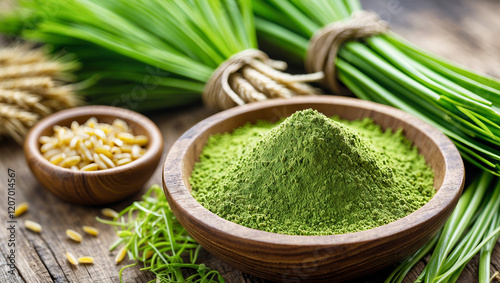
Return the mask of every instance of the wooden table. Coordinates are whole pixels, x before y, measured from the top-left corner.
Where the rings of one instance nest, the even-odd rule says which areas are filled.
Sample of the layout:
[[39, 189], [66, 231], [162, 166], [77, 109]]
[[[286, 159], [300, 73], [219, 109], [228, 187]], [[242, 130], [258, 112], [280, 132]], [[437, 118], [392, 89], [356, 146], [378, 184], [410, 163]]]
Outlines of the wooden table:
[[[113, 264], [115, 252], [108, 252], [108, 247], [116, 238], [114, 231], [111, 227], [96, 222], [95, 217], [102, 207], [89, 207], [71, 204], [62, 201], [41, 187], [34, 178], [26, 165], [22, 148], [11, 140], [0, 142], [0, 182], [2, 186], [0, 208], [0, 220], [3, 225], [0, 234], [0, 282], [118, 282], [118, 272], [121, 267], [131, 262], [127, 260], [118, 265]], [[444, 0], [437, 1], [429, 0], [384, 0], [370, 1], [366, 0], [364, 6], [377, 12], [392, 25], [395, 31], [415, 43], [435, 53], [487, 74], [500, 77], [500, 18], [497, 13], [500, 9], [500, 2], [493, 0], [488, 1]], [[151, 119], [156, 122], [164, 135], [165, 145], [164, 157], [172, 144], [182, 133], [197, 122], [212, 114], [200, 105], [194, 105], [188, 107], [147, 114]], [[16, 171], [16, 202], [28, 201], [30, 205], [30, 211], [17, 220], [15, 234], [16, 248], [15, 246], [16, 263], [14, 275], [8, 274], [7, 256], [10, 252], [7, 243], [9, 235], [7, 229], [7, 172], [9, 168]], [[267, 282], [242, 273], [205, 252], [200, 259], [210, 267], [219, 270], [227, 282]], [[84, 225], [96, 226], [102, 233], [97, 237], [85, 237], [81, 244], [76, 244], [66, 238], [65, 230], [69, 228], [78, 228]], [[67, 250], [79, 255], [93, 255], [97, 263], [93, 265], [72, 267], [63, 255]], [[136, 266], [125, 271], [123, 275], [124, 282], [146, 282], [155, 278], [150, 273], [142, 272]], [[465, 267], [459, 282], [476, 282], [478, 263], [477, 256]], [[22, 223], [27, 218], [42, 224], [43, 232], [38, 234], [25, 230]], [[354, 282], [381, 282], [392, 269], [387, 269]], [[491, 272], [498, 270], [500, 265], [500, 245], [493, 251]], [[126, 200], [110, 206], [116, 210], [120, 210], [139, 198], [140, 193]], [[425, 264], [425, 260], [417, 264], [407, 279], [408, 283], [413, 281]], [[148, 184], [161, 183], [161, 163]]]

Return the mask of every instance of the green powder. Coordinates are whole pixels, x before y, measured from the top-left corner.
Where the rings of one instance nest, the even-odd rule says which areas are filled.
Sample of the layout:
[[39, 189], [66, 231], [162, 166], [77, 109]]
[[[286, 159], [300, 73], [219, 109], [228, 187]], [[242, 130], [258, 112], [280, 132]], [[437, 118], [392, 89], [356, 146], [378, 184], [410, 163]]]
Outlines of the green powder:
[[408, 215], [425, 204], [434, 194], [432, 170], [427, 166], [424, 159], [400, 131], [393, 132], [389, 129], [385, 132], [370, 119], [354, 121], [341, 121], [336, 118], [330, 118], [310, 109], [295, 113], [282, 122], [273, 124], [265, 121], [245, 125], [232, 133], [220, 134], [210, 137], [200, 157], [200, 161], [196, 163], [190, 180], [193, 196], [206, 208], [225, 219], [251, 228], [283, 234], [304, 235], [324, 235], [349, 233], [365, 230], [386, 224]]

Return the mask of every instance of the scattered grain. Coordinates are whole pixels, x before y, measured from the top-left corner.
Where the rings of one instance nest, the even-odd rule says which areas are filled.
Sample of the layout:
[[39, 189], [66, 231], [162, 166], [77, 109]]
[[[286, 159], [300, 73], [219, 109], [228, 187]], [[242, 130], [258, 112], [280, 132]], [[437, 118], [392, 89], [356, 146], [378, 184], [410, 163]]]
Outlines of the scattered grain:
[[94, 263], [94, 259], [93, 257], [85, 256], [83, 257], [79, 257], [78, 260], [79, 263], [88, 264], [92, 264]]
[[146, 254], [146, 259], [149, 259], [154, 253], [154, 251], [153, 250], [149, 250]]
[[114, 210], [110, 208], [105, 208], [101, 210], [101, 213], [105, 216], [112, 218], [117, 218], [119, 214]]
[[66, 235], [72, 240], [77, 242], [81, 242], [82, 238], [82, 236], [77, 232], [73, 230], [69, 229], [66, 230]]
[[124, 248], [121, 248], [115, 258], [115, 263], [117, 264], [121, 262], [124, 258], [127, 252], [127, 249], [123, 247]]
[[85, 226], [82, 226], [83, 231], [93, 236], [98, 236], [99, 232], [98, 229], [97, 229], [93, 227], [84, 225]]
[[14, 215], [17, 217], [22, 216], [20, 215], [24, 214], [27, 210], [28, 212], [29, 206], [27, 202], [23, 202], [19, 204], [15, 209]]
[[74, 266], [78, 265], [78, 262], [76, 258], [71, 253], [67, 252], [66, 251], [66, 256], [68, 260], [71, 264], [76, 265]]
[[40, 233], [42, 230], [42, 229], [41, 225], [33, 221], [27, 220], [26, 219], [24, 223], [26, 228], [34, 232]]

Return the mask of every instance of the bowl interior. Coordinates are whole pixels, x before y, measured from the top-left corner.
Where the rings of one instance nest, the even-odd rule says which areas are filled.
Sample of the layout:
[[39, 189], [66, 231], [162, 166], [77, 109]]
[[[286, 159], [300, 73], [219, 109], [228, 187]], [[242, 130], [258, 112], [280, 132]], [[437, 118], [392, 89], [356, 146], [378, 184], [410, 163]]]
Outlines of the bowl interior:
[[[39, 130], [34, 133], [36, 135], [34, 139], [39, 150], [41, 144], [38, 141], [41, 136], [52, 136], [54, 133], [53, 127], [56, 125], [70, 127], [72, 122], [75, 121], [81, 125], [87, 121], [90, 117], [95, 117], [99, 123], [103, 123], [112, 124], [115, 119], [120, 119], [126, 122], [129, 128], [134, 135], [143, 135], [147, 137], [149, 141], [146, 146], [147, 154], [152, 147], [156, 147], [158, 143], [154, 140], [159, 136], [154, 134], [159, 130], [151, 127], [150, 122], [144, 122], [145, 117], [138, 117], [139, 114], [123, 109], [118, 109], [113, 107], [99, 106], [91, 106], [87, 107], [75, 108], [60, 112], [53, 116], [49, 116], [47, 120], [42, 120], [39, 126]], [[136, 164], [137, 161], [145, 159], [143, 155], [142, 157], [128, 164], [115, 168], [111, 168], [104, 171], [99, 171], [79, 172], [85, 174], [85, 173], [94, 174], [122, 168], [126, 168], [125, 166]], [[70, 170], [49, 163], [48, 161], [43, 158], [40, 150], [34, 152], [35, 155], [43, 160], [48, 164], [52, 165], [57, 168], [65, 170]]]
[[[52, 126], [48, 125], [43, 129], [39, 133], [38, 137], [43, 136], [52, 136], [54, 133], [53, 126], [58, 125], [64, 127], [70, 127], [72, 122], [75, 121], [81, 125], [87, 121], [90, 117], [95, 117], [99, 123], [104, 123], [111, 124], [116, 119], [120, 119], [125, 121], [128, 125], [134, 135], [142, 135], [147, 136], [149, 140], [152, 138], [151, 134], [143, 125], [139, 124], [135, 121], [125, 116], [123, 117], [112, 116], [100, 113], [92, 114], [82, 113], [79, 116], [65, 117], [58, 121], [54, 124]], [[146, 150], [151, 146], [150, 142], [146, 146]]]

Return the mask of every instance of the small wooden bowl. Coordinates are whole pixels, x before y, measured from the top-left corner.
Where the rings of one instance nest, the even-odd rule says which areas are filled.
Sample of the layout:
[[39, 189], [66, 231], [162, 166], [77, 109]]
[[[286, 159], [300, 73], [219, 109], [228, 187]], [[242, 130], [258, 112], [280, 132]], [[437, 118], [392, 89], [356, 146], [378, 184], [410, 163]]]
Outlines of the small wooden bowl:
[[[106, 204], [123, 199], [138, 191], [149, 179], [157, 166], [162, 155], [163, 147], [163, 141], [161, 133], [155, 124], [144, 116], [132, 111], [120, 108], [105, 106], [86, 106], [66, 110], [58, 112], [43, 119], [32, 128], [25, 141], [24, 151], [27, 162], [31, 170], [40, 183], [47, 189], [62, 199], [70, 202], [88, 205]], [[149, 140], [146, 153], [136, 160], [128, 164], [104, 170], [84, 172], [75, 172], [50, 163], [41, 155], [39, 139], [42, 136], [52, 136], [54, 125], [65, 126], [69, 127], [74, 120], [81, 124], [87, 121], [90, 117], [96, 117], [99, 122], [111, 123], [117, 118], [124, 120], [132, 130], [135, 135], [146, 135]]]
[[[222, 260], [247, 273], [271, 280], [291, 282], [295, 280], [317, 280], [331, 282], [346, 280], [365, 275], [393, 264], [405, 257], [409, 256], [431, 239], [444, 224], [458, 201], [464, 184], [464, 167], [459, 153], [451, 141], [439, 131], [411, 115], [391, 107], [351, 98], [323, 96], [321, 97], [306, 97], [284, 100], [274, 100], [237, 107], [214, 115], [202, 121], [183, 134], [172, 147], [163, 168], [163, 179], [164, 189], [170, 205], [175, 215], [190, 235], [208, 251]], [[299, 236], [278, 234], [251, 229], [225, 220], [214, 214], [201, 205], [191, 196], [189, 180], [190, 174], [209, 136], [218, 133], [228, 132], [247, 123], [263, 119], [273, 121], [307, 108], [313, 108], [328, 116], [339, 115], [342, 119], [353, 120], [369, 117], [384, 128], [403, 129], [405, 136], [415, 144], [435, 173], [434, 186], [437, 192], [427, 204], [408, 216], [386, 225], [369, 230], [348, 234], [325, 236]]]

